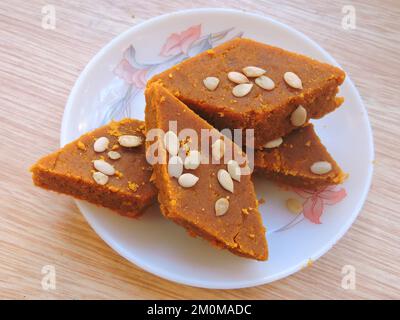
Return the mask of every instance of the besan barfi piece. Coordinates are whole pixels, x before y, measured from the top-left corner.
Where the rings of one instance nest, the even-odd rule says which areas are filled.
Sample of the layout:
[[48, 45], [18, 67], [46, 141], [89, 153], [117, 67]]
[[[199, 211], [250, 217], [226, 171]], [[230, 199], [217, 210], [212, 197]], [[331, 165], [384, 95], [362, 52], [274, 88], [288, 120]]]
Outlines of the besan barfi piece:
[[268, 147], [255, 152], [254, 166], [256, 173], [260, 174], [270, 179], [282, 184], [299, 188], [315, 190], [331, 185], [340, 184], [345, 180], [347, 176], [328, 152], [315, 132], [311, 123], [303, 127], [292, 132], [282, 139], [271, 142]]
[[161, 80], [162, 84], [184, 103], [215, 127], [221, 130], [227, 128], [254, 129], [255, 146], [260, 147], [269, 141], [286, 135], [293, 130], [303, 125], [311, 118], [320, 118], [335, 109], [342, 103], [343, 99], [336, 97], [338, 86], [343, 83], [346, 74], [341, 70], [328, 64], [319, 62], [307, 57], [248, 39], [236, 38], [217, 47], [190, 58], [152, 78], [149, 83]]
[[149, 181], [152, 173], [152, 168], [145, 159], [144, 132], [144, 122], [136, 120], [126, 119], [119, 122], [114, 122], [83, 135], [78, 139], [66, 145], [56, 152], [44, 157], [31, 167], [32, 176], [34, 184], [42, 188], [66, 194], [116, 211], [122, 215], [134, 217], [141, 213], [145, 208], [155, 201], [157, 191], [154, 185]]
[[[168, 163], [155, 163], [153, 166], [155, 183], [159, 191], [158, 199], [164, 216], [187, 229], [191, 235], [202, 237], [219, 247], [227, 249], [236, 255], [259, 260], [266, 260], [268, 255], [267, 245], [264, 226], [257, 208], [258, 205], [250, 175], [243, 175], [237, 174], [235, 163], [225, 164], [223, 160], [216, 163], [199, 163], [199, 158], [206, 156], [221, 160], [227, 146], [244, 156], [240, 148], [216, 130], [212, 131], [212, 137], [215, 141], [210, 143], [206, 151], [179, 134], [183, 129], [190, 128], [200, 137], [202, 129], [210, 130], [214, 128], [156, 82], [146, 89], [146, 109], [145, 113], [147, 136], [149, 140], [152, 129], [161, 129], [164, 134], [164, 138], [159, 137], [161, 151]], [[172, 133], [170, 129], [170, 121], [176, 121], [176, 132]], [[146, 145], [148, 154], [154, 145], [154, 141], [148, 141]], [[182, 149], [184, 154], [181, 159]]]

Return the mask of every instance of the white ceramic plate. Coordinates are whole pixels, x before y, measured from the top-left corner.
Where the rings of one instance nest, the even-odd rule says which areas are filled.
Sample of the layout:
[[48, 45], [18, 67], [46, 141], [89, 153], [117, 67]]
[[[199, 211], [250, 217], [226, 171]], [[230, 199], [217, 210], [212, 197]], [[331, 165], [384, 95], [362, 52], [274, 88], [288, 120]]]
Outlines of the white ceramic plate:
[[[300, 190], [286, 191], [263, 179], [256, 178], [255, 185], [258, 196], [268, 200], [260, 208], [267, 229], [270, 257], [267, 262], [257, 262], [235, 256], [226, 251], [215, 249], [203, 240], [189, 237], [182, 228], [163, 218], [156, 204], [138, 220], [131, 220], [82, 201], [77, 201], [78, 206], [94, 230], [115, 250], [131, 262], [152, 273], [172, 281], [194, 286], [210, 288], [240, 288], [264, 284], [290, 275], [315, 260], [330, 249], [346, 232], [357, 216], [364, 202], [371, 182], [373, 154], [373, 141], [366, 110], [354, 85], [348, 76], [339, 93], [345, 97], [345, 104], [333, 113], [315, 122], [317, 131], [327, 148], [350, 177], [342, 186], [330, 188], [318, 193], [308, 193]], [[108, 122], [111, 118], [120, 119], [127, 116], [144, 119], [144, 103], [143, 88], [147, 79], [184, 59], [236, 36], [243, 36], [300, 53], [337, 65], [334, 59], [317, 44], [301, 33], [283, 24], [262, 16], [225, 9], [201, 9], [179, 12], [158, 17], [133, 27], [109, 43], [91, 60], [78, 79], [70, 95], [63, 118], [61, 137], [61, 146], [86, 132]], [[296, 216], [286, 210], [285, 201], [289, 197], [296, 197], [304, 203], [303, 213]]]

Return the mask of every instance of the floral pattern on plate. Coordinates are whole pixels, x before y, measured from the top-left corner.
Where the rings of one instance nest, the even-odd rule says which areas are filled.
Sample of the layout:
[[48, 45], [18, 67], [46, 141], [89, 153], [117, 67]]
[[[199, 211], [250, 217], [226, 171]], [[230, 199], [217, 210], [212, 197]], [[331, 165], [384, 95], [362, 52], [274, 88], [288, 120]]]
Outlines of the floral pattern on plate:
[[298, 214], [288, 223], [282, 227], [273, 232], [280, 232], [291, 228], [306, 219], [312, 223], [317, 224], [321, 224], [320, 219], [324, 211], [324, 207], [327, 205], [333, 205], [338, 203], [344, 199], [347, 195], [346, 191], [344, 188], [337, 186], [330, 186], [316, 191], [297, 188], [292, 188], [293, 192], [303, 199], [302, 208], [304, 209]]
[[[164, 43], [159, 53], [161, 60], [149, 63], [138, 61], [136, 50], [134, 45], [130, 45], [123, 53], [122, 58], [118, 64], [113, 70], [116, 80], [110, 85], [115, 89], [103, 93], [111, 97], [105, 97], [101, 100], [107, 101], [111, 99], [111, 103], [102, 104], [103, 112], [103, 117], [95, 125], [97, 126], [104, 125], [112, 119], [118, 119], [131, 116], [131, 111], [133, 107], [133, 102], [136, 96], [144, 90], [146, 83], [152, 76], [161, 72], [186, 59], [216, 46], [233, 38], [242, 36], [242, 32], [235, 32], [234, 28], [229, 28], [218, 32], [201, 35], [201, 24], [196, 24], [183, 31], [171, 34]], [[122, 79], [122, 83], [117, 81]], [[119, 89], [122, 85], [123, 89]]]

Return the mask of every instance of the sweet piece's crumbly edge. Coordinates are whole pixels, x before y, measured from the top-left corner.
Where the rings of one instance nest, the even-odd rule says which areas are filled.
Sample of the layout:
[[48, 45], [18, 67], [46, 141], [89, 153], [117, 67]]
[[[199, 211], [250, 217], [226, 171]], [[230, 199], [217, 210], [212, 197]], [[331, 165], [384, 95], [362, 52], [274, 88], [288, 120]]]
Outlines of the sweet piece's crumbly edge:
[[[57, 192], [57, 193], [69, 195], [77, 199], [88, 201], [96, 205], [105, 207], [113, 210], [124, 216], [137, 217], [142, 214], [144, 210], [154, 202], [156, 198], [156, 190], [153, 193], [132, 195], [127, 187], [127, 190], [110, 185], [100, 185], [72, 173], [62, 174], [54, 170], [60, 154], [63, 148], [51, 154], [43, 157], [30, 167], [31, 172], [34, 185], [44, 189]], [[85, 134], [64, 146], [67, 147], [76, 146], [77, 151], [85, 152], [90, 146], [85, 145], [82, 141], [86, 136], [93, 136], [96, 131], [108, 128], [107, 133], [117, 137], [121, 135], [119, 129], [121, 125], [138, 122], [138, 127], [136, 132], [144, 133], [144, 124], [142, 121], [130, 119], [124, 119], [120, 121], [112, 121], [107, 125]], [[116, 178], [119, 176], [117, 171]], [[109, 150], [113, 149], [111, 145]]]
[[[291, 169], [283, 165], [283, 161], [286, 145], [282, 144], [281, 146], [267, 150], [257, 150], [255, 156], [255, 173], [261, 175], [282, 185], [311, 190], [318, 190], [326, 187], [330, 185], [337, 185], [342, 183], [348, 178], [348, 174], [344, 172], [330, 154], [315, 132], [311, 123], [289, 134], [297, 139], [303, 134], [309, 134], [307, 141], [301, 141], [305, 145], [295, 145], [291, 145], [292, 148], [304, 148], [306, 153], [311, 144], [318, 148], [320, 153], [324, 154], [324, 158], [315, 159], [315, 161], [327, 161], [331, 163], [333, 169], [329, 173], [322, 175], [313, 174], [311, 171], [305, 173], [295, 169], [294, 165]], [[299, 153], [299, 157], [305, 157], [306, 155]]]

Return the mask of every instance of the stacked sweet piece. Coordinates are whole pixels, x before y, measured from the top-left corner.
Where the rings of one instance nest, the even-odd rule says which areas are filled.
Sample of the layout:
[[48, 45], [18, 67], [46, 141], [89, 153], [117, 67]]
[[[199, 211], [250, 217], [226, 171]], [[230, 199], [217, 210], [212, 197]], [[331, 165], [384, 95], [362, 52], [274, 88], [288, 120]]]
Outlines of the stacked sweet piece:
[[[328, 185], [342, 183], [346, 176], [318, 138], [309, 119], [321, 117], [339, 107], [343, 100], [335, 96], [346, 75], [340, 69], [305, 57], [247, 39], [236, 39], [195, 56], [152, 78], [146, 87], [145, 138], [143, 122], [128, 119], [105, 126], [85, 135], [53, 154], [42, 159], [31, 168], [35, 185], [71, 195], [114, 210], [125, 215], [134, 216], [142, 212], [158, 195], [161, 211], [165, 217], [186, 228], [190, 234], [201, 237], [238, 255], [259, 260], [267, 260], [268, 254], [265, 233], [250, 173], [254, 163], [255, 172], [281, 184], [308, 189], [318, 189]], [[243, 146], [239, 146], [219, 130], [243, 129]], [[205, 143], [199, 140], [204, 129], [210, 133]], [[254, 162], [243, 152], [250, 149], [254, 151]], [[187, 129], [198, 138], [193, 140]]]
[[330, 65], [318, 62], [307, 57], [247, 39], [237, 38], [210, 50], [204, 52], [173, 67], [154, 77], [149, 82], [159, 81], [177, 97], [215, 127], [221, 130], [227, 128], [254, 129], [254, 146], [261, 149], [266, 143], [284, 136], [303, 125], [311, 118], [320, 118], [340, 106], [344, 99], [336, 97], [339, 85], [344, 81], [345, 75], [343, 71]]
[[[158, 81], [210, 123], [220, 129], [254, 129], [254, 145], [257, 150], [255, 164], [257, 172], [265, 173], [270, 178], [298, 186], [314, 188], [343, 182], [345, 175], [325, 149], [314, 132], [313, 127], [306, 124], [310, 118], [319, 118], [339, 107], [343, 99], [336, 96], [339, 86], [344, 81], [345, 75], [343, 71], [333, 66], [313, 60], [307, 57], [247, 39], [235, 39], [217, 47], [195, 56], [154, 77], [149, 83]], [[304, 126], [308, 127], [305, 131], [308, 140], [304, 141], [304, 130], [296, 130]], [[280, 175], [272, 174], [271, 170], [280, 172]], [[298, 146], [290, 152], [290, 145]], [[304, 168], [306, 162], [310, 168]]]
[[[146, 91], [146, 129], [148, 133], [147, 145], [149, 149], [155, 142], [148, 139], [151, 129], [160, 129], [160, 136], [155, 137], [161, 141], [159, 151], [165, 157], [153, 165], [156, 186], [159, 190], [158, 199], [164, 216], [185, 227], [191, 234], [205, 238], [220, 247], [225, 248], [239, 255], [264, 261], [267, 257], [267, 246], [265, 236], [265, 229], [262, 224], [261, 217], [257, 209], [257, 201], [250, 175], [241, 175], [241, 169], [238, 162], [232, 159], [243, 158], [246, 167], [246, 160], [241, 149], [206, 122], [176, 98], [166, 89], [154, 82]], [[206, 145], [195, 142], [195, 137], [200, 138], [202, 130], [211, 136]], [[229, 164], [220, 161], [228, 155], [228, 150], [232, 152]], [[176, 124], [176, 133], [170, 130], [171, 120]], [[188, 128], [192, 130], [190, 138], [183, 133]]]

